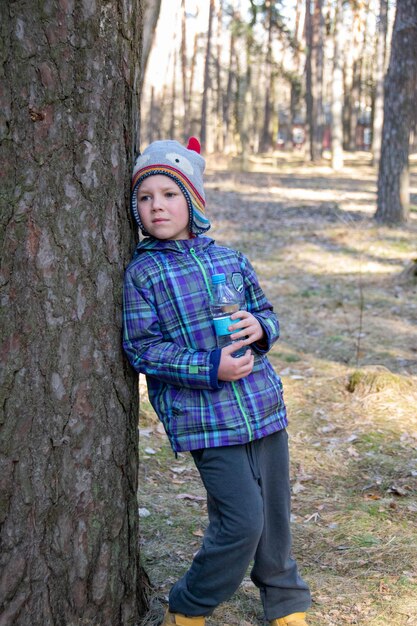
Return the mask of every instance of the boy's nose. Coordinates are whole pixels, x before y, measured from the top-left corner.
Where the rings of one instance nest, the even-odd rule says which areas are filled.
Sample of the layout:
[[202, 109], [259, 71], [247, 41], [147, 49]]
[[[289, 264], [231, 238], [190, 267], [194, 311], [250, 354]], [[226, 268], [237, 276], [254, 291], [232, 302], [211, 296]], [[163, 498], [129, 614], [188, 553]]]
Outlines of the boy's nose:
[[157, 211], [162, 209], [163, 207], [163, 203], [162, 198], [158, 197], [160, 196], [156, 196], [153, 198], [152, 209], [153, 211]]

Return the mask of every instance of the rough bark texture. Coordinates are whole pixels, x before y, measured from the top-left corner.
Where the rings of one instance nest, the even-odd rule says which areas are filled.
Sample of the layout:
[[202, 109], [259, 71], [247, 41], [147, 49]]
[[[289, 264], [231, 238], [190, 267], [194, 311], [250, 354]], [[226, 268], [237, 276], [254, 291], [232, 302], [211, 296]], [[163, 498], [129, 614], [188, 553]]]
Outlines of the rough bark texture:
[[381, 152], [378, 180], [378, 204], [375, 217], [378, 221], [390, 224], [406, 222], [409, 217], [409, 193], [408, 184], [409, 168], [408, 161], [410, 132], [414, 118], [414, 110], [417, 93], [417, 5], [416, 0], [398, 0], [392, 38], [390, 62], [384, 85], [384, 117]]
[[1, 285], [3, 310], [1, 340], [2, 373], [1, 532], [0, 626], [105, 625], [137, 624], [141, 599], [138, 557], [136, 380], [125, 364], [120, 345], [122, 272], [133, 247], [127, 200], [138, 113], [138, 93], [141, 0], [11, 0], [0, 4], [0, 19], [2, 32], [0, 112], [1, 168]]

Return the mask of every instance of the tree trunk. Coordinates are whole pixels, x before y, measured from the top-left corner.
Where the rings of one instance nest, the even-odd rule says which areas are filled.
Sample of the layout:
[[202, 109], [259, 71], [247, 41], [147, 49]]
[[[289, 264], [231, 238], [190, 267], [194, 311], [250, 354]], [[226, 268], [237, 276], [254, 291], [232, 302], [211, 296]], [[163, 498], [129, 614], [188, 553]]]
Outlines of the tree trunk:
[[241, 90], [240, 91], [239, 101], [241, 106], [240, 119], [240, 133], [242, 164], [242, 170], [247, 171], [248, 165], [248, 161], [250, 150], [250, 116], [252, 108], [252, 93], [251, 56], [251, 35], [248, 30], [245, 37], [245, 74], [240, 83]]
[[373, 165], [378, 166], [381, 152], [381, 143], [383, 119], [383, 92], [385, 68], [386, 48], [386, 42], [388, 26], [388, 21], [387, 17], [388, 11], [388, 0], [380, 0], [379, 18], [377, 31], [376, 54], [375, 87], [374, 113], [373, 118], [373, 134], [372, 141]]
[[266, 23], [268, 30], [267, 47], [265, 61], [265, 90], [264, 107], [263, 124], [260, 145], [260, 152], [266, 152], [272, 149], [272, 135], [271, 120], [274, 101], [274, 97], [272, 59], [272, 41], [273, 19], [272, 15], [273, 11], [273, 7], [272, 0], [267, 0], [265, 4], [266, 14]]
[[189, 103], [187, 85], [187, 48], [186, 25], [186, 19], [185, 0], [181, 0], [181, 45], [180, 49], [182, 82], [182, 91], [184, 112], [183, 123], [183, 141], [186, 142], [190, 134]]
[[6, 308], [2, 320], [2, 452], [0, 470], [2, 485], [1, 532], [1, 626], [27, 626], [136, 625], [145, 607], [138, 556], [137, 471], [137, 383], [122, 354], [120, 342], [122, 275], [134, 243], [128, 217], [129, 178], [138, 134], [141, 2], [137, 0], [32, 3], [16, 0], [0, 5], [3, 41], [0, 102], [2, 263], [1, 272], [2, 300]]
[[223, 144], [225, 153], [228, 154], [231, 150], [231, 110], [233, 90], [233, 84], [235, 80], [235, 73], [234, 63], [236, 55], [235, 48], [235, 39], [236, 41], [235, 32], [236, 29], [235, 24], [235, 13], [232, 6], [231, 13], [230, 37], [229, 50], [229, 59], [228, 74], [226, 92], [223, 98]]
[[312, 73], [312, 57], [313, 35], [313, 30], [311, 10], [311, 0], [305, 0], [306, 4], [305, 19], [306, 54], [306, 91], [305, 95], [306, 105], [306, 124], [308, 131], [308, 137], [310, 160], [314, 160], [313, 151], [312, 135], [313, 136], [315, 127], [314, 104]]
[[201, 117], [201, 129], [200, 136], [201, 146], [203, 153], [206, 149], [207, 139], [207, 120], [208, 98], [208, 93], [210, 81], [210, 63], [211, 51], [212, 29], [214, 12], [215, 8], [214, 4], [214, 0], [210, 0], [209, 19], [206, 51], [204, 75], [204, 82]]
[[215, 140], [215, 148], [216, 152], [223, 152], [223, 122], [222, 118], [223, 104], [223, 98], [222, 75], [221, 69], [222, 63], [222, 32], [223, 10], [223, 5], [222, 0], [220, 0], [217, 13], [217, 28], [216, 63], [216, 109]]
[[198, 51], [198, 47], [199, 35], [197, 32], [194, 37], [193, 54], [191, 60], [190, 75], [188, 96], [189, 110], [189, 123], [188, 130], [191, 135], [196, 134], [201, 130], [199, 126], [197, 130], [197, 123], [192, 124], [194, 120], [193, 109], [193, 104], [194, 82], [196, 70], [196, 66]]
[[415, 0], [398, 0], [392, 38], [390, 62], [384, 86], [384, 118], [381, 154], [378, 179], [378, 199], [375, 217], [378, 221], [389, 224], [404, 223], [409, 219], [409, 146], [410, 132], [414, 119], [414, 110], [417, 93], [417, 5]]
[[176, 97], [177, 75], [177, 50], [174, 50], [173, 57], [173, 69], [171, 89], [171, 96], [170, 119], [170, 139], [176, 139]]
[[291, 82], [290, 103], [290, 129], [292, 129], [300, 115], [300, 104], [302, 92], [302, 86], [303, 78], [300, 71], [301, 63], [301, 44], [303, 37], [305, 18], [305, 6], [303, 0], [296, 0], [294, 36], [294, 71]]
[[152, 47], [154, 36], [160, 13], [161, 4], [161, 0], [135, 0], [140, 1], [143, 6], [143, 26], [142, 49], [141, 60], [140, 83], [140, 89], [142, 90], [147, 64]]
[[310, 0], [306, 0], [306, 39], [307, 47], [306, 70], [306, 99], [307, 121], [309, 133], [310, 158], [313, 162], [321, 159], [322, 147], [323, 118], [322, 103], [323, 58], [323, 28], [324, 24], [322, 8], [322, 0], [314, 0], [314, 15], [311, 14], [311, 4]]
[[335, 11], [334, 40], [332, 95], [332, 116], [331, 139], [332, 161], [332, 168], [337, 171], [342, 169], [344, 164], [343, 157], [343, 78], [342, 55], [343, 45], [342, 41], [343, 31], [343, 0], [337, 0]]
[[313, 159], [316, 160], [320, 159], [322, 155], [323, 143], [324, 115], [323, 108], [323, 83], [324, 61], [324, 27], [323, 4], [323, 0], [315, 0], [314, 4], [313, 49], [313, 89], [315, 96], [315, 102], [316, 118], [315, 131], [313, 135]]

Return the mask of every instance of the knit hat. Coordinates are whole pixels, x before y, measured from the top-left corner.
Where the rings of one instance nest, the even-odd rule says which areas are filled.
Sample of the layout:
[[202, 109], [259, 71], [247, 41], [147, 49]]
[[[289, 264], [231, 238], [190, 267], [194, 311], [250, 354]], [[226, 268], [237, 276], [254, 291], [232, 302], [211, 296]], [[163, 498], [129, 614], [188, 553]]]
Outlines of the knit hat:
[[191, 137], [186, 148], [178, 142], [173, 140], [162, 140], [151, 143], [137, 159], [133, 170], [131, 200], [131, 206], [134, 217], [144, 235], [148, 235], [141, 222], [137, 205], [137, 189], [144, 179], [150, 176], [162, 174], [167, 176], [174, 180], [180, 188], [186, 199], [189, 211], [190, 218], [189, 222], [190, 232], [197, 235], [207, 231], [210, 227], [210, 222], [204, 214], [205, 204], [205, 197], [203, 185], [203, 174], [205, 167], [205, 160], [200, 154], [200, 145], [196, 137]]

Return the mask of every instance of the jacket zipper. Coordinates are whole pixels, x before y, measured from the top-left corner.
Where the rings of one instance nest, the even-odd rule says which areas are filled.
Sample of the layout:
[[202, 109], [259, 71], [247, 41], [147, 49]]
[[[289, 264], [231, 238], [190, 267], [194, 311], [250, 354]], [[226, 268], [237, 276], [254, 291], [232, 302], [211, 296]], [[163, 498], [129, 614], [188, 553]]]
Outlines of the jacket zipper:
[[[248, 416], [243, 406], [237, 386], [235, 381], [231, 382], [232, 387], [236, 400], [244, 418], [248, 433], [251, 441], [253, 438], [253, 433], [250, 424]], [[190, 252], [194, 260], [195, 260], [201, 271], [206, 285], [207, 291], [212, 299], [212, 292], [210, 284], [204, 267], [197, 255], [194, 248], [190, 248]]]

